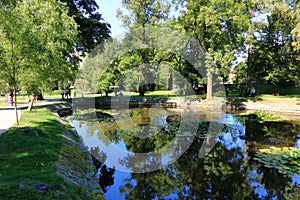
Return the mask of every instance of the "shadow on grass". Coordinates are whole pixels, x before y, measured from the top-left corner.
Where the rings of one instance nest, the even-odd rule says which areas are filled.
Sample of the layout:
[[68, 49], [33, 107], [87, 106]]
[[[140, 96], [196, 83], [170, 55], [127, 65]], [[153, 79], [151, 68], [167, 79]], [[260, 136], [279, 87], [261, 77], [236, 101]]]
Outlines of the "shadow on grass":
[[[65, 131], [68, 131], [66, 127], [62, 126], [55, 118], [50, 119], [42, 115], [42, 121], [32, 121], [26, 120], [26, 125], [22, 126], [14, 126], [0, 136], [0, 163], [0, 190], [1, 198], [6, 199], [33, 199], [32, 196], [36, 199], [53, 199], [58, 191], [66, 190], [62, 193], [68, 194], [65, 198], [75, 195], [81, 196], [78, 188], [68, 185], [61, 177], [56, 174], [56, 164], [59, 160], [60, 151], [62, 150], [64, 142], [62, 135]], [[32, 189], [19, 189], [20, 185], [28, 183], [45, 183], [51, 186], [50, 191], [46, 194], [42, 194]], [[32, 117], [34, 118], [38, 118], [38, 114]], [[66, 191], [71, 189], [71, 191]]]
[[[74, 180], [65, 179], [65, 176], [60, 176], [59, 174], [65, 175], [59, 171], [66, 169], [68, 175], [72, 171], [78, 172], [77, 168], [70, 167], [69, 163], [79, 168], [79, 170], [85, 170], [86, 165], [85, 156], [78, 146], [79, 136], [73, 132], [71, 126], [64, 124], [54, 115], [49, 111], [42, 108], [50, 106], [42, 102], [44, 104], [37, 104], [37, 107], [30, 112], [26, 109], [22, 110], [22, 116], [19, 122], [20, 124], [12, 127], [0, 136], [0, 159], [1, 163], [0, 168], [0, 199], [91, 199], [90, 195], [81, 183], [72, 184]], [[38, 191], [32, 188], [23, 188], [22, 185], [29, 185], [37, 183], [46, 184], [51, 186], [49, 191], [45, 194], [42, 194]], [[62, 162], [66, 164], [67, 168], [60, 168]], [[77, 175], [82, 177], [82, 174]]]

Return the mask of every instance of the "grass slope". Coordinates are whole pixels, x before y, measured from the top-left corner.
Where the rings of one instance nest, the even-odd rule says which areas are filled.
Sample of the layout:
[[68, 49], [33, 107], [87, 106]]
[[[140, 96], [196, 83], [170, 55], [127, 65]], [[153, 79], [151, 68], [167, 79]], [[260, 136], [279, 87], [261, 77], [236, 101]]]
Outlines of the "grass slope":
[[[64, 179], [56, 174], [57, 170], [56, 165], [59, 159], [60, 152], [63, 148], [63, 133], [66, 131], [70, 131], [68, 126], [61, 126], [57, 118], [51, 112], [44, 109], [39, 109], [35, 112], [22, 111], [22, 117], [20, 121], [20, 125], [16, 125], [10, 129], [0, 137], [0, 199], [85, 199], [91, 199], [84, 189], [68, 182], [64, 181]], [[51, 187], [49, 191], [45, 194], [41, 194], [33, 189], [20, 189], [19, 186], [25, 183], [40, 183], [49, 184]]]

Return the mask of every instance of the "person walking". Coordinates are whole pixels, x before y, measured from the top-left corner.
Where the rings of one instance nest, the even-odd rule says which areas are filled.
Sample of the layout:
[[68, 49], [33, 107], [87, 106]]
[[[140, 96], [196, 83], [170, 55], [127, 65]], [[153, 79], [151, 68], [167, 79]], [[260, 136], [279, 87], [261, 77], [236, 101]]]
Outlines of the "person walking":
[[9, 106], [12, 106], [13, 104], [13, 92], [11, 92], [8, 94], [7, 101]]

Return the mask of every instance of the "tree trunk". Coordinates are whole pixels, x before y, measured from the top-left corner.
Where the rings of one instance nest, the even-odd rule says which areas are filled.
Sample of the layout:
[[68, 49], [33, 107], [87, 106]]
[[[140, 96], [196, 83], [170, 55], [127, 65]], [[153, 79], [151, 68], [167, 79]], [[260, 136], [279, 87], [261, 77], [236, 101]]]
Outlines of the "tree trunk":
[[37, 100], [45, 100], [42, 93], [39, 93], [37, 97]]
[[[253, 26], [251, 21], [250, 20], [250, 25], [248, 31], [248, 39], [249, 41], [248, 46], [248, 50], [247, 55], [248, 53], [247, 61], [246, 80], [248, 84], [249, 82], [250, 81], [252, 77], [250, 75], [250, 71], [252, 68], [252, 59], [253, 49], [252, 51], [253, 44], [252, 42], [253, 38], [252, 31], [253, 33], [252, 26]], [[249, 9], [249, 15], [252, 20], [253, 16], [254, 13], [252, 9]]]
[[168, 81], [168, 90], [172, 90], [173, 88], [173, 74], [171, 69], [170, 74]]
[[[144, 96], [146, 87], [145, 88], [146, 72], [146, 59], [145, 50], [142, 50], [142, 56], [141, 54], [142, 59], [141, 74], [141, 80], [139, 84], [139, 96]], [[143, 24], [142, 27], [142, 43], [145, 44], [145, 33], [146, 35], [145, 30], [146, 32], [145, 28], [145, 24]]]
[[142, 55], [143, 53], [142, 58], [143, 62], [142, 65], [141, 80], [139, 84], [139, 96], [144, 96], [145, 94], [145, 87], [146, 89], [145, 84], [145, 78], [146, 80], [145, 76], [146, 78], [145, 73], [146, 69], [145, 68], [145, 60], [144, 62], [145, 58], [144, 53], [143, 51]]
[[13, 101], [14, 99], [13, 103], [14, 102], [15, 111], [16, 117], [16, 124], [19, 125], [18, 115], [17, 106], [17, 99], [16, 88], [14, 85], [14, 96]]
[[12, 98], [13, 103], [14, 101], [15, 110], [16, 120], [16, 124], [19, 125], [18, 115], [17, 106], [17, 99], [16, 84], [17, 80], [16, 82], [16, 73], [17, 75], [16, 71], [17, 69], [15, 65], [15, 60], [13, 59], [14, 57], [14, 44], [12, 41], [11, 45], [12, 53], [11, 59], [13, 66], [13, 86], [14, 94], [14, 98]]
[[206, 100], [208, 101], [212, 101], [213, 97], [213, 90], [212, 92], [213, 88], [212, 73], [211, 74], [210, 70], [208, 70], [207, 75], [207, 91]]
[[33, 94], [30, 100], [29, 106], [28, 107], [28, 111], [31, 111], [33, 106], [33, 104], [35, 100], [35, 96]]

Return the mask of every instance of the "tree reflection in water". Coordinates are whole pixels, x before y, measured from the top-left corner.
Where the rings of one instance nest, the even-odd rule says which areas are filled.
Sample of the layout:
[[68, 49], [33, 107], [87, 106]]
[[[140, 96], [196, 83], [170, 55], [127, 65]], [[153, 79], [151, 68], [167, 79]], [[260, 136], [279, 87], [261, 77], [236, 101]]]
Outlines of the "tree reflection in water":
[[[173, 163], [154, 171], [146, 173], [128, 173], [126, 178], [122, 179], [122, 182], [114, 182], [115, 176], [115, 170], [106, 166], [102, 163], [96, 163], [100, 177], [99, 182], [104, 192], [108, 191], [110, 187], [117, 187], [119, 192], [119, 197], [129, 199], [286, 199], [300, 196], [300, 179], [299, 175], [290, 176], [280, 173], [275, 169], [270, 169], [265, 167], [254, 159], [255, 155], [259, 148], [266, 148], [272, 146], [292, 146], [298, 143], [297, 136], [300, 132], [299, 123], [285, 122], [276, 122], [258, 123], [251, 121], [240, 122], [231, 114], [226, 114], [226, 118], [230, 118], [232, 121], [227, 121], [222, 133], [217, 137], [212, 137], [217, 143], [213, 150], [203, 158], [198, 154], [205, 138], [203, 134], [208, 126], [209, 122], [199, 123], [198, 135], [194, 139], [187, 151], [178, 159]], [[143, 129], [136, 129], [132, 136], [125, 131], [117, 129], [112, 121], [111, 126], [105, 134], [109, 138], [110, 142], [123, 143], [128, 150], [136, 152], [148, 152], [165, 145], [175, 137], [171, 130], [176, 130], [176, 124], [165, 129], [153, 129], [147, 125], [147, 132], [157, 131], [155, 134], [151, 133], [149, 137], [143, 138], [134, 137]], [[101, 147], [91, 147], [92, 155], [98, 155], [100, 160], [106, 160], [106, 154], [100, 151]], [[126, 160], [122, 160], [123, 164], [129, 167], [134, 167], [133, 163], [140, 164], [134, 157], [127, 156]], [[159, 164], [163, 161], [159, 158], [153, 157], [147, 164], [152, 165]], [[149, 121], [143, 113], [143, 126]], [[89, 130], [87, 134], [95, 134], [95, 130]], [[106, 199], [111, 199], [109, 192], [107, 192]], [[131, 116], [141, 115], [135, 110], [136, 113]], [[189, 136], [181, 135], [188, 139]], [[98, 135], [98, 138], [104, 138]]]
[[[92, 156], [93, 162], [98, 172], [99, 182], [100, 186], [104, 193], [106, 193], [108, 188], [114, 184], [114, 179], [115, 169], [111, 168], [108, 168], [106, 165], [99, 161], [100, 160], [106, 160], [106, 154], [102, 151], [99, 150], [99, 147], [94, 147], [90, 149]], [[98, 156], [95, 156], [96, 155]]]

